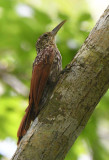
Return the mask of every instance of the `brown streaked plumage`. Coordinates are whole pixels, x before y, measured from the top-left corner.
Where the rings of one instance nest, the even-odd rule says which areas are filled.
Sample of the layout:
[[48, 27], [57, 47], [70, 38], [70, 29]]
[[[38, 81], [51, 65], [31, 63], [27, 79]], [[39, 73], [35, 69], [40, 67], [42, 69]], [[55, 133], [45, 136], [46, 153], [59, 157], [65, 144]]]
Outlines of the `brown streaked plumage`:
[[20, 124], [17, 134], [18, 139], [18, 143], [16, 144], [20, 144], [19, 143], [22, 138], [26, 133], [30, 125], [31, 121], [33, 121], [37, 116], [40, 110], [39, 104], [43, 95], [45, 87], [46, 88], [47, 88], [47, 84], [48, 82], [52, 84], [52, 83], [56, 82], [57, 77], [62, 69], [62, 59], [59, 51], [55, 43], [55, 36], [58, 31], [62, 26], [65, 22], [66, 21], [62, 21], [59, 25], [54, 28], [51, 32], [47, 32], [41, 36], [40, 37], [37, 42], [36, 44], [37, 56], [34, 61], [33, 66], [32, 76], [30, 89], [29, 100], [29, 104], [26, 110], [24, 111], [26, 112]]

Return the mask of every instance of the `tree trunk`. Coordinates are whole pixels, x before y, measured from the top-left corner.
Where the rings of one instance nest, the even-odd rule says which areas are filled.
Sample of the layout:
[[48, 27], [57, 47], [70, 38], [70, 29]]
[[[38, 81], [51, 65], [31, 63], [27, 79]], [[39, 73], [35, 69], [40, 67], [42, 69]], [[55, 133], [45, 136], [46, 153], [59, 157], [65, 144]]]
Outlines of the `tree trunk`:
[[91, 32], [81, 48], [70, 64], [64, 69], [60, 76], [57, 84], [48, 103], [40, 113], [37, 119], [35, 120], [25, 136], [18, 147], [16, 152], [12, 159], [13, 160], [64, 160], [65, 156], [81, 132], [84, 128], [100, 99], [104, 94], [107, 90], [109, 86], [109, 5]]

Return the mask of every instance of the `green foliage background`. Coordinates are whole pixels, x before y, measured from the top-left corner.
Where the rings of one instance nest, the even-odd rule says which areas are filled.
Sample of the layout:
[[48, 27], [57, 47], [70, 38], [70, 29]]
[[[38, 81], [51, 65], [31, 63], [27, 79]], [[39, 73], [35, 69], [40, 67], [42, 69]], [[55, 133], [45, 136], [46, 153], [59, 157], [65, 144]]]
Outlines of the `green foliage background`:
[[[16, 135], [19, 124], [24, 113], [24, 109], [25, 109], [28, 103], [28, 90], [29, 90], [33, 61], [36, 55], [35, 46], [36, 41], [41, 34], [52, 29], [59, 23], [63, 20], [67, 18], [67, 22], [59, 32], [57, 36], [57, 45], [62, 55], [63, 61], [63, 68], [70, 62], [79, 49], [93, 27], [95, 23], [89, 11], [89, 7], [85, 0], [69, 0], [65, 1], [61, 0], [35, 0], [15, 0], [0, 0], [0, 141], [4, 140], [6, 137], [10, 137], [16, 141], [17, 139]], [[89, 155], [94, 160], [108, 160], [109, 154], [106, 143], [108, 138], [109, 143], [109, 135], [107, 135], [107, 127], [109, 124], [109, 114], [108, 110], [109, 104], [109, 90], [104, 96], [94, 112], [86, 127], [69, 152], [64, 160], [75, 160], [84, 155]], [[28, 13], [25, 15], [23, 14]]]

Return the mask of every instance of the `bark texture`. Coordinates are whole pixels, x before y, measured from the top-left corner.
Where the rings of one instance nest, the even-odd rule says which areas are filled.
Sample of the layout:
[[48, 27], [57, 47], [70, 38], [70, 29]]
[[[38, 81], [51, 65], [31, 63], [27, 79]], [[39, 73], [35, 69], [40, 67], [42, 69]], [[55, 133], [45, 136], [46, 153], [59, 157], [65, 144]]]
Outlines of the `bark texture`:
[[84, 128], [100, 99], [107, 90], [109, 86], [109, 5], [91, 32], [81, 48], [70, 64], [63, 71], [60, 76], [57, 84], [49, 101], [47, 105], [40, 113], [38, 117], [34, 122], [24, 137], [19, 145], [15, 154], [11, 160], [64, 160], [64, 158], [76, 139]]

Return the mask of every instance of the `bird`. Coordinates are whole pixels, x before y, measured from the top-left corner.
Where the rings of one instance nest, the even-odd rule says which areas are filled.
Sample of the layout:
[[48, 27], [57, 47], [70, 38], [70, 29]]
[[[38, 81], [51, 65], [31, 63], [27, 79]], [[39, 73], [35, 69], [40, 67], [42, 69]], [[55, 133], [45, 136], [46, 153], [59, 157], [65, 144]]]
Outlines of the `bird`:
[[29, 102], [28, 106], [25, 111], [26, 112], [22, 120], [18, 129], [17, 135], [18, 139], [17, 145], [19, 144], [22, 138], [26, 133], [30, 126], [31, 122], [35, 120], [35, 119], [38, 115], [40, 110], [40, 105], [39, 105], [43, 99], [46, 95], [45, 93], [44, 95], [44, 90], [48, 90], [51, 85], [55, 83], [59, 74], [62, 70], [62, 58], [60, 53], [56, 45], [56, 43], [55, 38], [57, 33], [66, 21], [67, 20], [64, 20], [56, 26], [51, 32], [47, 32], [41, 35], [38, 39], [36, 43], [36, 47], [37, 55], [33, 63], [33, 67], [32, 74], [30, 89], [29, 98]]

